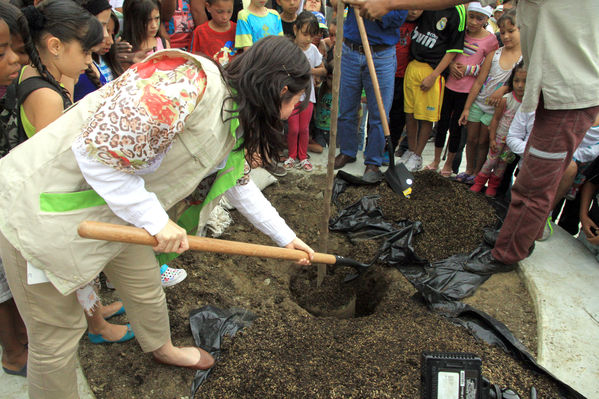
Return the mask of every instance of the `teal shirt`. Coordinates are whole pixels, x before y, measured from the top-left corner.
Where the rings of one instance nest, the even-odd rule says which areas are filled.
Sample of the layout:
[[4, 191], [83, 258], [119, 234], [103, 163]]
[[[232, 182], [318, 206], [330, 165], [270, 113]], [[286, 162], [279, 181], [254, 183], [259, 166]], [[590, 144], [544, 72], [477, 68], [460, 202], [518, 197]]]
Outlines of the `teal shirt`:
[[267, 36], [274, 35], [284, 36], [281, 19], [277, 11], [268, 8], [268, 14], [265, 16], [258, 16], [244, 9], [239, 12], [236, 29], [235, 42], [235, 48], [241, 48], [251, 46], [260, 39]]

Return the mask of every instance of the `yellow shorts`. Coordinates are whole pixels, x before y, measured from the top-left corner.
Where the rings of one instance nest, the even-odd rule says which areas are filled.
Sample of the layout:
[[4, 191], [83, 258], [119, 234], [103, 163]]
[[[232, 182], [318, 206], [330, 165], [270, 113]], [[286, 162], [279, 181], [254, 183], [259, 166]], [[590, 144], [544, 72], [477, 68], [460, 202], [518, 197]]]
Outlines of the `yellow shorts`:
[[414, 119], [435, 122], [439, 121], [442, 107], [445, 81], [443, 77], [439, 76], [431, 88], [427, 91], [423, 91], [420, 87], [423, 80], [434, 71], [429, 64], [420, 62], [413, 59], [408, 65], [405, 73], [404, 82], [404, 112], [414, 114]]

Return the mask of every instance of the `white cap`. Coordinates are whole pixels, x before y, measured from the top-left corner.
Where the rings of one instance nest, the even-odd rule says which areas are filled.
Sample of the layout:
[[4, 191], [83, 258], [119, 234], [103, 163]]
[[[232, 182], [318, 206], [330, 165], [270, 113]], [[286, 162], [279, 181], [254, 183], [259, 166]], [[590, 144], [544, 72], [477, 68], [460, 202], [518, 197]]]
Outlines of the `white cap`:
[[489, 17], [493, 14], [493, 9], [489, 6], [487, 6], [483, 7], [480, 2], [470, 2], [468, 7], [468, 11], [477, 12]]

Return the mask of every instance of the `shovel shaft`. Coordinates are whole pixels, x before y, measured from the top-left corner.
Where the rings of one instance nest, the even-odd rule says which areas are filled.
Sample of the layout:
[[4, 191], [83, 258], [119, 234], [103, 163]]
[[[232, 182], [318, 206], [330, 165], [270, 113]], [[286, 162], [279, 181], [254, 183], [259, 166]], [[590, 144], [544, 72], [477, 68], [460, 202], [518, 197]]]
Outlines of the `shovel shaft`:
[[[191, 250], [257, 257], [280, 259], [297, 261], [308, 258], [306, 252], [299, 250], [262, 245], [187, 235], [188, 241]], [[158, 244], [156, 238], [152, 236], [144, 229], [131, 226], [127, 226], [93, 221], [82, 221], [78, 227], [78, 232], [81, 237], [100, 240], [120, 242], [143, 245], [154, 246]], [[312, 262], [314, 263], [335, 264], [337, 260], [335, 256], [322, 253], [315, 253]]]
[[[375, 95], [381, 121], [385, 136], [390, 136], [390, 132], [387, 118], [387, 114], [385, 110], [381, 94], [375, 67], [369, 42], [363, 19], [359, 9], [354, 8], [354, 13], [357, 23], [362, 42], [367, 63]], [[394, 155], [391, 153], [390, 157]]]

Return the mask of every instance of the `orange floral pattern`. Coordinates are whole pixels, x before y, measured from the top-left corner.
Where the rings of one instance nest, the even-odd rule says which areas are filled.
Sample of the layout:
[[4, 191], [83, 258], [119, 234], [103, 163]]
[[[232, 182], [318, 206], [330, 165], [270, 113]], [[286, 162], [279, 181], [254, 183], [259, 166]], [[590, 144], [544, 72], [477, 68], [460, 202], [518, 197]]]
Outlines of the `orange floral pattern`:
[[161, 160], [170, 147], [176, 135], [184, 129], [186, 119], [202, 97], [206, 86], [206, 76], [200, 64], [182, 57], [162, 55], [133, 66], [114, 81], [101, 88], [101, 104], [77, 140], [76, 148], [90, 157], [116, 169], [129, 173], [135, 173], [151, 167]]

